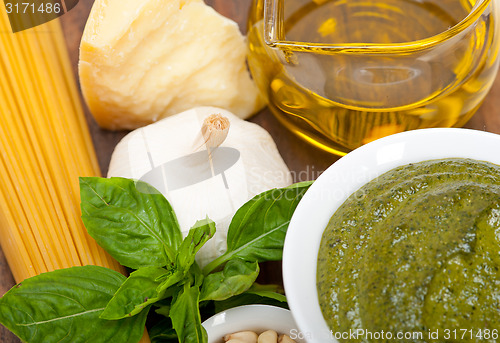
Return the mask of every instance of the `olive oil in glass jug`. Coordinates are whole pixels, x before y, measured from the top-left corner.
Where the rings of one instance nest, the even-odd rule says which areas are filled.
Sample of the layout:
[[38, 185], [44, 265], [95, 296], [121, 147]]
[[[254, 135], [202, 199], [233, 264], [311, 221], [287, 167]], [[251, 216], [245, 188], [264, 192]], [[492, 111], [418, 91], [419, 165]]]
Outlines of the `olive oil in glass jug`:
[[342, 155], [364, 144], [381, 137], [402, 131], [432, 127], [455, 127], [464, 125], [479, 107], [495, 79], [498, 68], [499, 32], [499, 0], [365, 0], [254, 0], [248, 22], [249, 66], [255, 81], [266, 98], [273, 113], [285, 126], [310, 143], [335, 154]]

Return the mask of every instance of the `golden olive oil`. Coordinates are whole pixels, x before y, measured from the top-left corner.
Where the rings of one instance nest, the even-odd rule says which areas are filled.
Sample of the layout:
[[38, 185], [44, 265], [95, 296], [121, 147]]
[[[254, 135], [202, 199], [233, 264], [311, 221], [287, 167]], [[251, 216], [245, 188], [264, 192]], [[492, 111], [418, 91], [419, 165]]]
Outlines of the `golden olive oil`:
[[398, 132], [422, 128], [462, 126], [478, 108], [492, 84], [498, 68], [497, 56], [499, 43], [497, 23], [498, 10], [493, 2], [479, 12], [474, 10], [475, 3], [463, 0], [429, 0], [424, 2], [415, 0], [267, 0], [278, 5], [280, 15], [278, 20], [283, 33], [279, 39], [287, 44], [271, 47], [264, 42], [263, 1], [257, 0], [252, 7], [248, 29], [249, 53], [248, 62], [256, 83], [268, 99], [271, 110], [284, 125], [306, 140], [324, 149], [340, 155], [378, 138]]

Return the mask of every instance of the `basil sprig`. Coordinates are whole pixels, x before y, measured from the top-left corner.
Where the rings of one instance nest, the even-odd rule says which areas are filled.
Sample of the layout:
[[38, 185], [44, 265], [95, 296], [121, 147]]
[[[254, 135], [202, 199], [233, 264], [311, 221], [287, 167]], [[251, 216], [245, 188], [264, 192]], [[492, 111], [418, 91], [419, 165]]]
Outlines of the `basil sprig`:
[[231, 259], [238, 258], [248, 261], [256, 261], [260, 262], [281, 260], [284, 240], [290, 219], [299, 202], [311, 184], [311, 182], [304, 182], [280, 189], [273, 189], [256, 196], [242, 206], [235, 214], [229, 226], [227, 238], [227, 252], [207, 265], [204, 269], [204, 273], [206, 274], [219, 267]]
[[109, 321], [99, 317], [115, 293], [126, 278], [117, 272], [106, 268], [95, 266], [85, 266], [64, 269], [42, 274], [25, 280], [8, 291], [0, 300], [0, 322], [19, 337], [23, 342], [65, 342], [69, 343], [76, 342], [138, 342], [143, 334], [147, 312], [145, 311], [139, 315], [119, 320]]
[[281, 259], [284, 239], [291, 216], [311, 182], [299, 183], [286, 188], [270, 190], [255, 197], [241, 207], [234, 216], [228, 231], [227, 252], [207, 265], [202, 272], [195, 260], [196, 253], [215, 233], [215, 223], [207, 218], [195, 223], [184, 240], [175, 213], [165, 197], [151, 186], [143, 182], [122, 178], [102, 178], [90, 177], [80, 179], [82, 218], [89, 233], [101, 246], [124, 266], [135, 269], [128, 278], [106, 268], [94, 266], [76, 267], [49, 272], [30, 278], [15, 286], [0, 299], [0, 322], [26, 342], [138, 342], [143, 334], [146, 318], [152, 307], [157, 309], [153, 312], [166, 317], [151, 329], [151, 342], [207, 342], [207, 334], [201, 324], [203, 318], [223, 309], [249, 303], [261, 303], [286, 304], [286, 299], [274, 285], [259, 285], [255, 283], [259, 272], [259, 262]]

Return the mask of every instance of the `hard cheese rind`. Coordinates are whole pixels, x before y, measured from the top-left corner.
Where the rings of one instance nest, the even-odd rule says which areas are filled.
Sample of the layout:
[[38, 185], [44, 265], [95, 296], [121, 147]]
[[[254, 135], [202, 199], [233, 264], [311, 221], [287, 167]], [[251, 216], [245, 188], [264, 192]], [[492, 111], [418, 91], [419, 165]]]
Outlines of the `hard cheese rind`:
[[196, 106], [209, 105], [226, 109], [245, 119], [263, 107], [263, 101], [247, 70], [245, 62], [246, 51], [245, 40], [235, 22], [223, 17], [201, 0], [148, 0], [144, 1], [130, 0], [96, 0], [83, 34], [80, 50], [79, 74], [83, 94], [92, 113], [100, 126], [110, 129], [133, 129]]

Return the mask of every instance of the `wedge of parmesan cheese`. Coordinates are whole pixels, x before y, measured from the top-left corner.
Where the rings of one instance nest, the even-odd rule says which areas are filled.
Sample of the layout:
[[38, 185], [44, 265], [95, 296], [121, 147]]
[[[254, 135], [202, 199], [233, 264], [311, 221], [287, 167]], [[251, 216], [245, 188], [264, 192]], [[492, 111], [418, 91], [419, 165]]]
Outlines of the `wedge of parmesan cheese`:
[[224, 17], [200, 0], [97, 0], [92, 9], [83, 34], [80, 50], [79, 72], [82, 91], [89, 108], [99, 125], [108, 129], [133, 129], [197, 106], [204, 105], [217, 106], [228, 110], [245, 119], [262, 108], [264, 102], [250, 76], [245, 63], [246, 51], [245, 40], [235, 22]]

